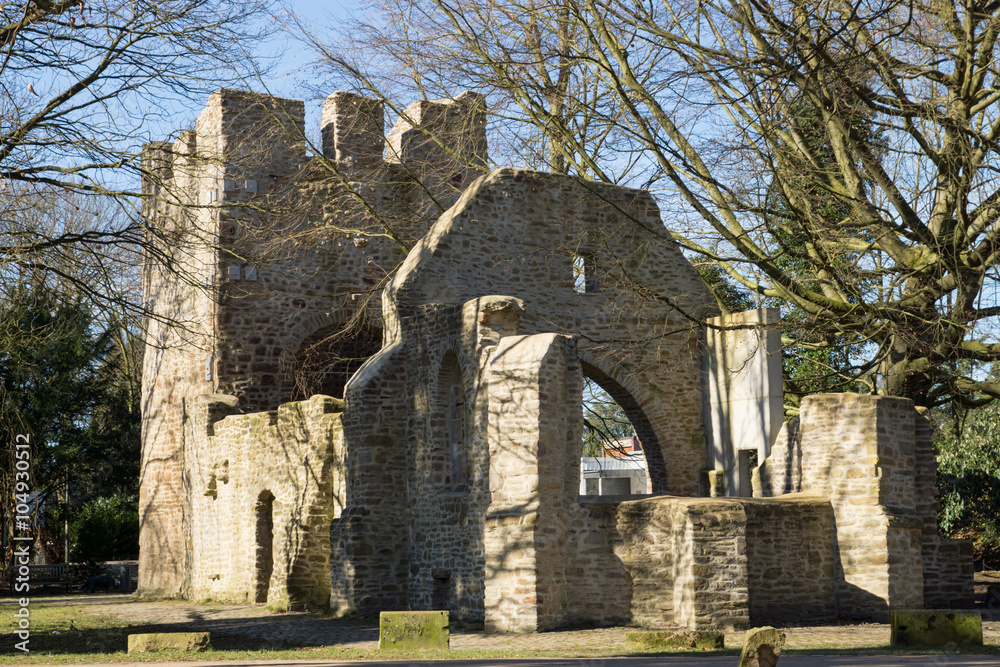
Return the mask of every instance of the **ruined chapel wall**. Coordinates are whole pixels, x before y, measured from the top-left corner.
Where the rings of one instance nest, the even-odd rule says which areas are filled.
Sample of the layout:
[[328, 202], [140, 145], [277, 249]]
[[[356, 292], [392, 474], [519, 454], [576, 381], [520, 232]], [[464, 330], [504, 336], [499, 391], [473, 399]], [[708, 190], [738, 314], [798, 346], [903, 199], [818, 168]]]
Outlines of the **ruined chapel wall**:
[[[797, 429], [802, 493], [829, 498], [836, 520], [837, 555], [837, 614], [858, 618], [887, 618], [889, 608], [920, 608], [923, 604], [921, 537], [925, 519], [919, 515], [918, 496], [916, 483], [916, 413], [910, 400], [844, 393], [809, 396], [803, 399]], [[787, 454], [795, 452], [795, 447], [775, 447], [776, 461], [767, 461], [761, 470], [762, 487], [781, 492], [767, 477], [773, 475], [778, 480], [788, 464]]]
[[409, 370], [403, 345], [387, 346], [366, 362], [352, 378], [345, 390], [344, 433], [345, 441], [345, 506], [341, 516], [330, 524], [331, 572], [330, 609], [339, 613], [354, 611], [369, 613], [381, 610], [406, 609], [408, 604], [409, 559], [411, 551], [408, 508], [409, 459], [406, 453], [408, 406], [406, 393]]
[[[407, 327], [405, 342], [409, 370], [407, 388], [414, 404], [405, 447], [410, 464], [409, 486], [412, 541], [409, 586], [410, 605], [416, 609], [448, 609], [456, 621], [483, 623], [484, 550], [482, 525], [489, 502], [489, 459], [486, 438], [488, 399], [482, 376], [483, 350], [477, 347], [477, 309], [457, 306], [437, 307]], [[452, 383], [457, 369], [462, 394], [453, 396]], [[461, 450], [453, 450], [453, 440], [461, 439]]]
[[939, 508], [937, 497], [936, 476], [938, 467], [933, 445], [933, 424], [926, 409], [918, 409], [915, 435], [916, 445], [915, 449], [916, 461], [915, 485], [917, 513], [922, 522], [921, 537], [924, 606], [930, 608], [971, 609], [974, 605], [974, 571], [972, 541], [948, 539], [939, 535], [937, 519]]
[[[192, 497], [190, 586], [186, 593], [191, 597], [242, 603], [257, 601], [262, 550], [270, 550], [271, 575], [265, 588], [267, 605], [279, 608], [294, 607], [327, 608], [330, 589], [329, 522], [341, 512], [344, 500], [343, 477], [343, 442], [339, 401], [318, 395], [307, 401], [285, 404], [273, 412], [239, 414], [233, 397], [214, 395], [188, 399], [186, 475]], [[260, 531], [261, 498], [272, 496], [270, 541]]]
[[[580, 358], [626, 387], [649, 417], [663, 458], [672, 461], [665, 485], [655, 479], [654, 490], [688, 495], [698, 493], [705, 443], [702, 421], [700, 355], [696, 333], [679, 312], [659, 301], [645, 299], [636, 284], [673, 297], [677, 308], [691, 314], [711, 312], [715, 307], [707, 289], [663, 230], [658, 211], [647, 193], [587, 184], [572, 178], [512, 170], [500, 170], [477, 181], [414, 248], [386, 291], [385, 318], [388, 342], [401, 336], [398, 320], [417, 313], [422, 304], [436, 302], [459, 304], [485, 294], [503, 294], [522, 299], [526, 307], [518, 332], [526, 334], [554, 331], [581, 335]], [[574, 289], [573, 255], [590, 256], [598, 291], [581, 292]]]
[[886, 618], [888, 609], [909, 607], [948, 608], [968, 607], [972, 599], [972, 564], [970, 546], [962, 541], [944, 540], [938, 536], [935, 480], [937, 467], [932, 444], [932, 427], [926, 416], [905, 399], [844, 393], [810, 396], [803, 400], [799, 417], [785, 424], [770, 456], [760, 468], [755, 494], [766, 496], [798, 491], [830, 498], [837, 525], [837, 594], [839, 615], [867, 618]]

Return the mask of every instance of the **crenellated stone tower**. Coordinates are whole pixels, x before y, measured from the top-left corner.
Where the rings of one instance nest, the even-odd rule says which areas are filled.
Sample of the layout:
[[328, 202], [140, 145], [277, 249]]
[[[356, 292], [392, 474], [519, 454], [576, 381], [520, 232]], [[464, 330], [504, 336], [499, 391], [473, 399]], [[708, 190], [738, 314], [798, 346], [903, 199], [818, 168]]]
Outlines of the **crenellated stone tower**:
[[407, 108], [386, 138], [383, 102], [344, 92], [333, 93], [323, 104], [320, 156], [308, 157], [303, 102], [224, 88], [211, 95], [195, 126], [172, 143], [150, 144], [145, 151], [147, 211], [154, 234], [143, 280], [146, 304], [152, 313], [144, 365], [140, 591], [173, 596], [185, 592], [191, 541], [189, 480], [184, 479], [184, 426], [191, 397], [207, 394], [232, 394], [244, 409], [272, 410], [284, 402], [318, 393], [340, 398], [348, 376], [381, 346], [380, 288], [411, 246], [486, 166], [484, 97], [468, 92], [449, 100], [416, 102]]

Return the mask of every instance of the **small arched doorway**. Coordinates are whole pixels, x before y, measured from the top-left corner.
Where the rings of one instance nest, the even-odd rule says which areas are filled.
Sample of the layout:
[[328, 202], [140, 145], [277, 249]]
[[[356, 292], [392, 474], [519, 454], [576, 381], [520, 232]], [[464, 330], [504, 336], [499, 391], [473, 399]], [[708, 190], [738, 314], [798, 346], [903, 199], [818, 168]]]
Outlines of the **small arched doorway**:
[[254, 602], [259, 603], [266, 603], [268, 599], [270, 582], [273, 571], [274, 559], [273, 553], [274, 531], [273, 519], [274, 497], [270, 491], [264, 490], [260, 494], [255, 505], [255, 520], [256, 524], [255, 537], [255, 595]]
[[667, 477], [658, 438], [649, 420], [636, 399], [621, 384], [592, 364], [582, 362], [585, 385], [583, 406], [584, 438], [581, 449], [581, 471], [580, 496], [609, 495], [639, 495], [649, 493], [664, 493], [667, 489]]

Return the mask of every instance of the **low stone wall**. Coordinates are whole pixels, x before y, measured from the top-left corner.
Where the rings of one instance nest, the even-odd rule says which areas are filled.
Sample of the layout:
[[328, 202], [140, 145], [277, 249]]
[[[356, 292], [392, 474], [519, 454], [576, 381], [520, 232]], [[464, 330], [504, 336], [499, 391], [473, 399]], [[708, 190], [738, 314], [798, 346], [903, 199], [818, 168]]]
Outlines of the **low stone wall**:
[[939, 538], [934, 542], [926, 542], [923, 546], [924, 606], [928, 609], [972, 609], [975, 601], [974, 586], [973, 544], [971, 540], [958, 540]]
[[743, 498], [685, 498], [662, 496], [620, 502], [595, 499], [582, 502], [589, 520], [572, 526], [568, 536], [575, 547], [567, 574], [569, 616], [576, 623], [610, 624], [626, 621], [649, 627], [679, 625], [692, 629], [743, 627], [795, 619], [818, 620], [836, 616], [833, 508], [825, 498], [796, 495], [778, 500], [759, 500]]
[[776, 500], [741, 500], [746, 516], [746, 540], [750, 623], [755, 626], [788, 622], [826, 620], [836, 617], [835, 581], [836, 571], [836, 543], [833, 508], [826, 498], [791, 493]]
[[187, 597], [237, 602], [266, 602], [273, 607], [327, 608], [330, 595], [329, 525], [343, 505], [341, 401], [317, 395], [307, 401], [284, 404], [276, 411], [241, 415], [233, 398], [222, 395], [208, 395], [185, 400], [187, 454], [184, 467], [190, 490], [186, 523], [189, 537]]
[[[660, 575], [648, 581], [627, 565], [613, 547], [618, 535], [617, 527], [620, 502], [603, 502], [597, 497], [582, 502], [580, 507], [584, 514], [575, 518], [569, 527], [567, 536], [571, 546], [569, 563], [566, 570], [568, 625], [611, 625], [628, 623], [631, 619], [631, 601], [636, 594], [659, 598], [667, 608], [668, 615], [672, 613], [672, 577], [668, 567], [665, 571], [659, 563], [651, 564], [649, 569]], [[661, 518], [644, 516], [636, 523], [642, 526], [659, 522], [656, 532], [669, 533], [669, 526], [664, 526]], [[656, 545], [646, 543], [652, 559], [662, 560]]]
[[567, 577], [569, 588], [573, 591], [571, 616], [579, 622], [602, 624], [628, 621], [647, 627], [679, 625], [693, 629], [747, 626], [747, 577], [745, 547], [746, 518], [739, 500], [659, 496], [620, 502], [592, 499], [581, 504], [590, 517], [586, 527], [573, 530], [570, 536], [575, 546], [573, 578]]

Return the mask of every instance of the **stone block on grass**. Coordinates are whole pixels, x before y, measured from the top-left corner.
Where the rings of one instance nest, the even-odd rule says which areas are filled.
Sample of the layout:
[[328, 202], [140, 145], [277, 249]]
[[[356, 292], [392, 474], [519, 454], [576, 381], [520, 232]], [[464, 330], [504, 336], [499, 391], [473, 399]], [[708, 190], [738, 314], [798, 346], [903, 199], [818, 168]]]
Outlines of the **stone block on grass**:
[[627, 632], [625, 638], [626, 650], [643, 651], [651, 651], [673, 649], [691, 649], [714, 650], [724, 648], [724, 633], [720, 631], [704, 630], [706, 631], [680, 631], [676, 632], [664, 631], [643, 631]]
[[948, 645], [965, 646], [983, 646], [982, 618], [980, 611], [942, 610], [891, 610], [890, 615], [891, 636], [890, 643], [895, 646], [944, 646]]
[[775, 667], [786, 638], [785, 634], [772, 627], [766, 626], [748, 630], [745, 637], [738, 667]]
[[129, 634], [128, 639], [128, 654], [171, 650], [190, 652], [201, 652], [210, 649], [210, 632], [176, 632], [174, 633], [161, 633]]
[[409, 651], [416, 650], [449, 650], [449, 613], [445, 611], [396, 611], [396, 612], [380, 612], [379, 650]]

